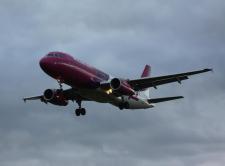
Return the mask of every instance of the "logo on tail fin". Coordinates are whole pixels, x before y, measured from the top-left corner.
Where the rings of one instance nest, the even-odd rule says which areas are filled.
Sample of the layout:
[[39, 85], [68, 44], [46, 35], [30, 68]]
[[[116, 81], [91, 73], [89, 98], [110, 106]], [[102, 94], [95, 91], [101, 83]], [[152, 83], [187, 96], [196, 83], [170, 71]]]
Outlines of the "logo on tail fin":
[[[146, 65], [142, 73], [141, 78], [150, 77], [151, 73], [151, 67], [148, 65]], [[143, 89], [137, 94], [145, 98], [149, 98], [149, 88], [145, 89]]]
[[141, 78], [145, 77], [149, 77], [150, 76], [151, 68], [149, 65], [146, 65], [141, 76]]

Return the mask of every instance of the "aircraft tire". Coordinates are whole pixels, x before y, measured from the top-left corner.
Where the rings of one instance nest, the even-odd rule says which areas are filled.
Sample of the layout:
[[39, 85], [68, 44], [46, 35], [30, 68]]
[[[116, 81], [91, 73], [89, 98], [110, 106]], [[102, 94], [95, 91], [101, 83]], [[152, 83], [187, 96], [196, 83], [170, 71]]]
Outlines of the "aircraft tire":
[[84, 116], [85, 114], [86, 116], [86, 112], [85, 108], [81, 108], [80, 110], [80, 114]]
[[128, 102], [126, 102], [123, 104], [125, 109], [129, 109], [130, 107]]
[[124, 108], [123, 104], [120, 104], [119, 107], [120, 110], [123, 110]]
[[121, 103], [119, 106], [120, 111], [121, 110], [125, 109], [129, 109], [129, 107], [130, 107], [128, 102], [124, 102], [126, 103]]
[[76, 109], [75, 112], [76, 116], [80, 116], [81, 112], [80, 113], [80, 109]]

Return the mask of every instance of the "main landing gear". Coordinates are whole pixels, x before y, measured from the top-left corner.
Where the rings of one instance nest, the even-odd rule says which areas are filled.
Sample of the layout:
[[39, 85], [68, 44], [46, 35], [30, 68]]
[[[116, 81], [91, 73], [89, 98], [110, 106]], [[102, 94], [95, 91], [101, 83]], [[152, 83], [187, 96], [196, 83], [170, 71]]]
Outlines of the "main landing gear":
[[84, 107], [83, 109], [81, 106], [81, 101], [77, 101], [77, 103], [79, 107], [79, 108], [75, 110], [75, 115], [77, 116], [84, 115], [82, 116], [86, 115], [86, 111]]
[[[78, 116], [82, 115], [82, 116], [86, 115], [86, 111], [84, 107], [83, 109], [81, 106], [81, 100], [78, 100], [76, 101], [79, 107], [79, 108], [75, 110], [75, 115]], [[59, 79], [57, 79], [57, 81], [59, 85], [60, 91], [63, 91], [63, 87], [62, 86], [63, 81], [62, 81]]]

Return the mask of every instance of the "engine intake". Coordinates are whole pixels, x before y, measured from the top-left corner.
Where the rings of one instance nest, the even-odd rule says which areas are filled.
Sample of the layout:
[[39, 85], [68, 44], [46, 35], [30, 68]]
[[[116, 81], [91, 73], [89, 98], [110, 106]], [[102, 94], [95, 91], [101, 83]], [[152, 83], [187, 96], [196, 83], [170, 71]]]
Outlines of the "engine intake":
[[62, 90], [58, 89], [47, 89], [46, 91], [45, 89], [43, 96], [45, 101], [46, 101], [54, 105], [63, 106], [64, 106], [68, 105], [68, 101], [64, 96], [62, 92]]
[[111, 84], [110, 84], [112, 89], [114, 90], [118, 90], [120, 88], [121, 84], [121, 83], [120, 79], [116, 78], [114, 78], [111, 80]]
[[53, 99], [56, 93], [56, 90], [50, 89], [48, 89], [44, 91], [44, 99], [47, 101], [49, 101]]
[[135, 92], [126, 81], [122, 80], [121, 80], [118, 78], [113, 78], [110, 83], [110, 85], [113, 91], [120, 94], [120, 95], [124, 95], [131, 96], [135, 94]]

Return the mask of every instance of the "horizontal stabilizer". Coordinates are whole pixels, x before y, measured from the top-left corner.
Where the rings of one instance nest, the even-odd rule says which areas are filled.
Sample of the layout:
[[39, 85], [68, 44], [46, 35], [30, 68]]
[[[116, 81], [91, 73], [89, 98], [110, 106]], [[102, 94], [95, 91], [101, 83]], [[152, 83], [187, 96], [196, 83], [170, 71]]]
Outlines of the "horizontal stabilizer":
[[148, 99], [148, 102], [151, 103], [155, 103], [164, 102], [172, 100], [175, 100], [180, 99], [185, 97], [181, 96], [176, 96], [174, 97], [170, 97], [160, 98]]

